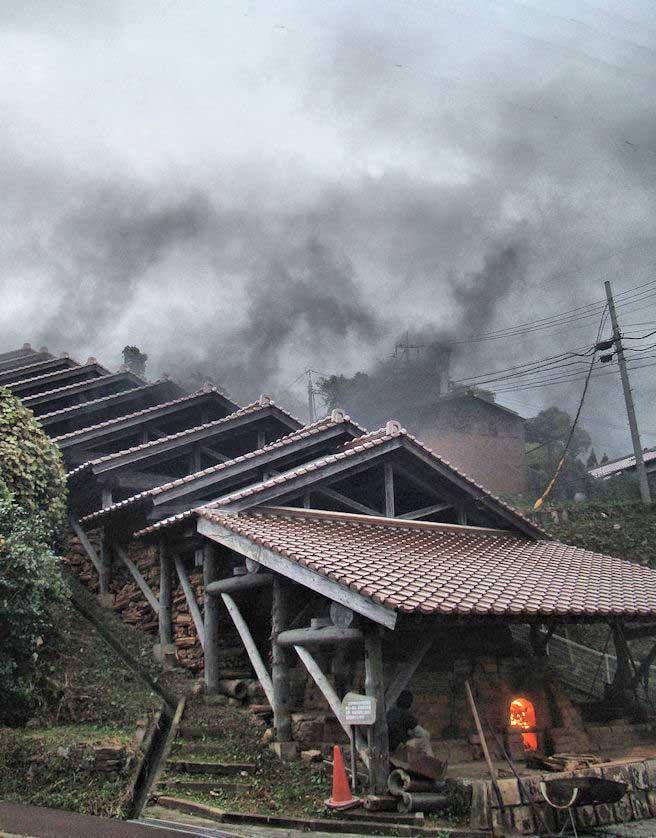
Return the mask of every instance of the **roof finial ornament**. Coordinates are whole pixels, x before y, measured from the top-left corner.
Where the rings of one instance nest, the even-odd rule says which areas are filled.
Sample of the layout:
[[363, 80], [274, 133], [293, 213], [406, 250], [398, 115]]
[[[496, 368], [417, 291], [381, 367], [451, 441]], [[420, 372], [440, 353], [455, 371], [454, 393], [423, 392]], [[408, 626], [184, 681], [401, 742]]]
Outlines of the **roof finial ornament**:
[[260, 406], [264, 407], [268, 406], [272, 403], [272, 399], [270, 395], [265, 394], [261, 394], [258, 400]]
[[388, 420], [385, 427], [385, 431], [388, 436], [397, 436], [401, 433], [402, 427], [400, 422], [396, 420]]
[[345, 421], [345, 413], [343, 409], [340, 408], [336, 408], [332, 410], [330, 417], [332, 421], [336, 423], [340, 423]]

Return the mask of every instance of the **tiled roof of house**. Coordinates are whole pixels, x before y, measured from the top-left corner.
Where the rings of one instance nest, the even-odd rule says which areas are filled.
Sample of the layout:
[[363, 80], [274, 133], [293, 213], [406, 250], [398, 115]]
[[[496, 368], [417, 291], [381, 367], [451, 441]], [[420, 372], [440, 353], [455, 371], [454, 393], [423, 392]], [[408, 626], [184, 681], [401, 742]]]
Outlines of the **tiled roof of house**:
[[312, 570], [384, 606], [403, 612], [432, 615], [551, 616], [565, 615], [643, 617], [656, 615], [656, 570], [554, 541], [536, 541], [504, 531], [446, 524], [376, 518], [360, 515], [280, 508], [252, 510], [235, 514], [205, 507], [198, 514], [253, 542]]
[[[300, 476], [313, 472], [320, 474], [321, 470], [331, 465], [388, 442], [396, 437], [401, 437], [419, 448], [456, 477], [465, 482], [476, 494], [479, 499], [487, 503], [490, 508], [499, 507], [509, 513], [515, 520], [537, 536], [549, 538], [546, 532], [515, 509], [458, 470], [410, 434], [395, 421], [389, 421], [385, 428], [365, 434], [346, 443], [339, 452], [321, 457], [275, 476], [267, 480], [247, 486], [207, 504], [202, 508], [207, 509], [224, 507], [246, 498], [255, 496], [267, 489], [287, 483]], [[181, 513], [158, 522], [135, 535], [145, 535], [178, 522], [201, 509]]]
[[[213, 385], [208, 385], [199, 390], [187, 395], [165, 402], [128, 414], [91, 425], [54, 437], [53, 440], [59, 443], [63, 441], [72, 439], [77, 436], [85, 434], [89, 432], [111, 427], [111, 426], [136, 417], [142, 417], [147, 418], [149, 414], [162, 409], [167, 408], [190, 401], [195, 400], [207, 393], [212, 392], [217, 394], [232, 403], [224, 393]], [[238, 409], [237, 404], [234, 409]]]
[[192, 435], [200, 430], [222, 427], [227, 425], [244, 416], [273, 408], [277, 411], [293, 421], [298, 421], [267, 397], [261, 397], [258, 401], [251, 403], [224, 417], [153, 440], [143, 443], [87, 461], [69, 472], [67, 477], [77, 476], [81, 472], [92, 469], [96, 466], [121, 458], [126, 455], [141, 452], [146, 453], [152, 450], [156, 451], [164, 445], [175, 440], [184, 441], [185, 437]]
[[[604, 478], [636, 467], [636, 459], [634, 454], [602, 465], [589, 470], [589, 474], [595, 478]], [[643, 459], [646, 464], [653, 462], [656, 458], [656, 451], [643, 451]]]
[[[327, 428], [347, 423], [357, 431], [364, 431], [364, 429], [340, 411], [333, 411], [331, 415], [290, 433], [272, 442], [257, 450], [251, 451], [232, 459], [212, 466], [145, 491], [86, 516], [80, 520], [84, 523], [90, 523], [95, 522], [118, 511], [132, 506], [152, 497], [179, 486], [192, 483], [200, 478], [223, 472], [236, 464], [258, 459], [261, 455], [277, 449], [282, 449], [302, 439], [307, 439], [315, 436]], [[193, 510], [189, 510], [188, 515], [193, 514]]]

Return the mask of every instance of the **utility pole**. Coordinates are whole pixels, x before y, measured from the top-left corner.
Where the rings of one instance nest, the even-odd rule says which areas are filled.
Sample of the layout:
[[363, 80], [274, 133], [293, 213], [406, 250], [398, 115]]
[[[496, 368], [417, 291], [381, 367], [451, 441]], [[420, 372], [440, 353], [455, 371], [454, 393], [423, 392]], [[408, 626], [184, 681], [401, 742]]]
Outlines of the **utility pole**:
[[312, 378], [312, 370], [308, 369], [307, 371], [308, 379], [308, 385], [307, 389], [309, 418], [310, 423], [315, 422], [316, 418], [315, 393]]
[[610, 282], [606, 280], [605, 287], [612, 327], [614, 340], [624, 394], [627, 414], [631, 435], [642, 502], [648, 506], [651, 502], [650, 490], [643, 455], [633, 400], [624, 353]]

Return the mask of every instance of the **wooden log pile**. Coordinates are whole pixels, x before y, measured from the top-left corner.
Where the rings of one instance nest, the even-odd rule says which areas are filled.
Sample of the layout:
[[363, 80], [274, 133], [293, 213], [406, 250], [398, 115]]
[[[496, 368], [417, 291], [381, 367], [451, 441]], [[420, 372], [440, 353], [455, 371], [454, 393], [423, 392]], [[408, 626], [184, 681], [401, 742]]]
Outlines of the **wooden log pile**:
[[[99, 588], [98, 574], [92, 562], [88, 557], [82, 545], [71, 529], [67, 530], [63, 555], [64, 562], [93, 593], [97, 593]], [[100, 535], [98, 531], [94, 531], [89, 534], [89, 539], [96, 550], [100, 550]]]
[[[112, 565], [111, 592], [114, 596], [113, 608], [123, 621], [148, 633], [155, 639], [158, 633], [158, 618], [125, 565], [115, 555]], [[172, 597], [173, 639], [179, 663], [197, 674], [204, 669], [203, 652], [193, 619], [182, 587], [174, 577]], [[219, 651], [220, 665], [225, 677], [248, 677], [251, 672], [250, 664], [240, 639], [226, 610], [222, 607], [220, 612]], [[97, 593], [99, 588], [97, 571], [76, 536], [70, 530], [64, 560], [80, 579], [93, 593]], [[159, 596], [160, 569], [155, 548], [131, 544], [126, 551], [155, 595]], [[188, 577], [202, 615], [204, 610], [202, 568], [194, 568]], [[95, 549], [100, 551], [101, 531], [90, 531], [88, 536]]]

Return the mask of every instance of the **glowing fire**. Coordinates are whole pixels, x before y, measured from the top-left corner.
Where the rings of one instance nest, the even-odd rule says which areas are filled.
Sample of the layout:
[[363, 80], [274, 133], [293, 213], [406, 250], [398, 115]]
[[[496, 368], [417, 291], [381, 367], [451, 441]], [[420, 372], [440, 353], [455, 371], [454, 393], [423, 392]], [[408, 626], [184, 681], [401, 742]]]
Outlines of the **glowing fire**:
[[515, 698], [510, 705], [510, 727], [518, 727], [527, 732], [523, 732], [522, 736], [525, 750], [536, 750], [538, 745], [536, 732], [529, 732], [536, 727], [536, 718], [534, 706], [531, 702], [523, 698]]

